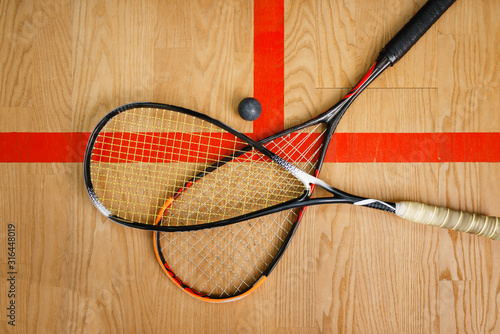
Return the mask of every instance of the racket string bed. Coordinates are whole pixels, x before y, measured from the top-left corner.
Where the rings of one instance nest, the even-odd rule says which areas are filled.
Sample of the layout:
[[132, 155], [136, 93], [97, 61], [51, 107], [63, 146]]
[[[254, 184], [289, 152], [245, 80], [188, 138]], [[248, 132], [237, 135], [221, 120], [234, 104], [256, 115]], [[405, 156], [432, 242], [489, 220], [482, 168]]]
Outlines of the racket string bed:
[[[300, 209], [292, 209], [230, 225], [196, 231], [159, 233], [160, 257], [163, 257], [164, 268], [171, 278], [175, 277], [174, 282], [182, 287], [190, 289], [212, 298], [228, 298], [242, 294], [256, 284], [270, 266], [277, 260], [277, 256], [296, 222], [299, 215]], [[316, 173], [316, 163], [323, 142], [322, 138], [325, 126], [321, 124], [310, 128], [278, 138], [264, 145], [284, 156], [293, 157], [300, 155], [301, 159], [297, 163], [298, 167], [312, 174]], [[307, 150], [300, 144], [308, 143]]]
[[[167, 199], [197, 174], [203, 172], [215, 161], [220, 161], [226, 152], [231, 152], [247, 145], [236, 137], [225, 134], [220, 128], [196, 118], [166, 110], [152, 109], [146, 110], [142, 108], [140, 112], [128, 111], [113, 118], [97, 138], [93, 150], [90, 170], [94, 188], [98, 198], [110, 211], [123, 218], [148, 224], [153, 224], [160, 208]], [[209, 151], [203, 150], [215, 144], [219, 145]]]

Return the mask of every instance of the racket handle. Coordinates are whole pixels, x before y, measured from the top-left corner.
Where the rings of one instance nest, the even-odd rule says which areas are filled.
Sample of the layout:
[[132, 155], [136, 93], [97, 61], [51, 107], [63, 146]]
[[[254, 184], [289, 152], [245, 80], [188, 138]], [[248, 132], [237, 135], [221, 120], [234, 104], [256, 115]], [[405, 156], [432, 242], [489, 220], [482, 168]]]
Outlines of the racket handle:
[[416, 202], [400, 202], [396, 204], [396, 215], [409, 221], [459, 231], [487, 237], [496, 240], [500, 240], [500, 218], [496, 217], [490, 217], [461, 211], [453, 210], [447, 208], [428, 205]]
[[412, 47], [442, 15], [456, 0], [429, 0], [415, 15], [393, 38], [385, 47], [381, 52], [379, 56], [385, 56], [390, 62], [392, 66], [404, 56]]

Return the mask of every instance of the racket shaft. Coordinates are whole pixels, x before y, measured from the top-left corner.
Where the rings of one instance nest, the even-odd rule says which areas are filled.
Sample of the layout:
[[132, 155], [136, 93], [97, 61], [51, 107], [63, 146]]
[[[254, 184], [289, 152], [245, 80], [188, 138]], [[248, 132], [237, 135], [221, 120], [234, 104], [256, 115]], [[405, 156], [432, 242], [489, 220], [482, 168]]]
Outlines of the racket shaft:
[[381, 53], [381, 55], [386, 56], [391, 63], [393, 65], [403, 57], [443, 14], [456, 0], [429, 0], [415, 15], [393, 38], [386, 46]]
[[491, 217], [440, 207], [414, 202], [400, 202], [396, 204], [396, 215], [412, 222], [434, 226], [487, 237], [496, 240], [500, 240], [500, 218], [496, 217]]

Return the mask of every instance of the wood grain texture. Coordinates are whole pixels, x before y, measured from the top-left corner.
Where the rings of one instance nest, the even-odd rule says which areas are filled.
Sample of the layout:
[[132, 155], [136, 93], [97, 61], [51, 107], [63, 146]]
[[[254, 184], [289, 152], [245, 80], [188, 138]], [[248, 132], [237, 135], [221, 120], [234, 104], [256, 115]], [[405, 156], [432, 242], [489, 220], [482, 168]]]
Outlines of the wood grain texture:
[[[81, 164], [0, 163], [0, 332], [35, 333], [159, 332], [174, 333], [500, 333], [500, 243], [474, 236], [412, 224], [387, 214], [349, 206], [309, 207], [293, 241], [274, 272], [256, 292], [239, 301], [217, 306], [191, 298], [171, 283], [155, 260], [151, 233], [123, 228], [104, 219], [89, 201], [83, 182]], [[0, 131], [5, 132], [89, 132], [106, 112], [119, 105], [141, 99], [176, 104], [207, 113], [245, 132], [252, 132], [252, 123], [240, 120], [235, 110], [240, 99], [253, 94], [253, 3], [249, 1], [103, 1], [0, 1]], [[459, 0], [408, 55], [380, 78], [355, 102], [338, 127], [338, 132], [500, 132], [500, 2], [496, 0]], [[285, 1], [285, 126], [291, 126], [310, 118], [333, 104], [366, 72], [381, 48], [426, 0], [315, 0]], [[360, 195], [392, 200], [409, 200], [500, 216], [500, 163], [352, 163], [326, 164], [320, 176], [335, 186]], [[16, 225], [16, 327], [9, 326], [5, 311], [8, 305], [7, 224]], [[422, 147], [440, 145], [429, 141]]]

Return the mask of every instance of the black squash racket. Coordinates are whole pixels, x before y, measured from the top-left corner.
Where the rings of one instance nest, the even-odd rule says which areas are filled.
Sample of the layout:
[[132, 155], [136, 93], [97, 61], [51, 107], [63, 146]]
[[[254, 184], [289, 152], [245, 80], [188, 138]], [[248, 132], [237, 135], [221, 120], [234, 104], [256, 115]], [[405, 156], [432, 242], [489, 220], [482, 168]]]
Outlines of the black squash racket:
[[[434, 1], [430, 0], [386, 46], [375, 63], [355, 88], [333, 107], [314, 119], [270, 137], [258, 143], [220, 122], [200, 113], [173, 106], [151, 103], [134, 103], [115, 109], [103, 119], [91, 135], [85, 156], [84, 175], [89, 194], [96, 207], [111, 220], [127, 226], [174, 233], [155, 233], [156, 252], [165, 269], [174, 282], [192, 295], [207, 300], [228, 300], [244, 296], [257, 287], [274, 267], [291, 239], [302, 213], [301, 207], [326, 203], [343, 203], [369, 207], [394, 213], [408, 220], [486, 236], [497, 240], [500, 236], [499, 218], [491, 218], [410, 202], [394, 203], [351, 195], [330, 186], [317, 178], [333, 133], [342, 116], [353, 101], [371, 82], [387, 68], [395, 64], [451, 5], [455, 0]], [[311, 199], [312, 185], [317, 185], [332, 193], [333, 197]], [[278, 222], [275, 227], [269, 220]]]

